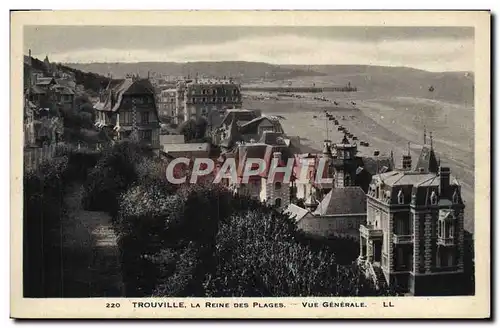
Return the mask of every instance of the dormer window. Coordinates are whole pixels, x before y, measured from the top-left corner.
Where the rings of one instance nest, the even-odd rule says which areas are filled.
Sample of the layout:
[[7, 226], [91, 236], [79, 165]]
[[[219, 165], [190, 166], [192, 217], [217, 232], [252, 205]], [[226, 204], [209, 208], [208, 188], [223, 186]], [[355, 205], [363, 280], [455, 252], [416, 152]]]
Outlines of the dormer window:
[[404, 204], [404, 195], [402, 191], [403, 190], [399, 190], [397, 197], [398, 199], [398, 204]]
[[350, 159], [350, 154], [347, 150], [345, 153], [345, 157], [346, 159]]
[[281, 207], [282, 202], [281, 198], [276, 198], [275, 201], [275, 203], [274, 203], [276, 207]]
[[390, 203], [391, 197], [391, 192], [389, 191], [385, 191], [384, 196], [384, 200], [386, 203]]
[[457, 189], [456, 188], [453, 194], [452, 199], [452, 200], [454, 204], [458, 204], [459, 202], [459, 194]]
[[435, 192], [436, 191], [432, 191], [430, 198], [431, 204], [432, 205], [436, 205], [437, 203], [437, 196]]
[[345, 177], [345, 186], [350, 186], [350, 177], [351, 176], [347, 175]]

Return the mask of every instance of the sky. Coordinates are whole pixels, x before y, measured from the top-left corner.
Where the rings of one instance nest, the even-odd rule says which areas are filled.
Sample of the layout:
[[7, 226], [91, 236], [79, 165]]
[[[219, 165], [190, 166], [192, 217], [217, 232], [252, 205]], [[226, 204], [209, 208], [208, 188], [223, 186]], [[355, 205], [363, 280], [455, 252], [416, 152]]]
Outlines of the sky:
[[26, 55], [30, 48], [33, 56], [42, 59], [48, 55], [51, 62], [78, 63], [103, 62], [145, 62], [232, 61], [249, 61], [281, 64], [318, 65], [322, 64], [403, 66], [432, 71], [474, 71], [474, 28], [468, 27], [275, 27], [213, 26], [184, 27], [165, 26], [25, 26], [24, 31], [24, 50]]

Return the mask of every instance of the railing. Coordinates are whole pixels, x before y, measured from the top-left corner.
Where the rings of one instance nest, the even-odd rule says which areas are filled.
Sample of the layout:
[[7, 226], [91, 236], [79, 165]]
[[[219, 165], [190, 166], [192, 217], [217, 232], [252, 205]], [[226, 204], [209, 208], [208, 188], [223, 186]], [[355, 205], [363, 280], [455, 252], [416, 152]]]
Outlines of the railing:
[[396, 244], [409, 244], [413, 243], [414, 239], [414, 236], [412, 235], [401, 235], [393, 234], [393, 243]]
[[378, 286], [378, 279], [372, 264], [371, 262], [366, 262], [366, 267], [368, 274], [372, 279], [373, 282], [375, 286]]
[[438, 245], [447, 246], [453, 246], [454, 244], [454, 238], [450, 238], [438, 237], [437, 242]]
[[52, 144], [41, 147], [27, 148], [24, 149], [24, 167], [27, 169], [35, 169], [43, 162], [52, 158], [55, 154], [56, 144]]
[[361, 233], [363, 237], [368, 238], [382, 237], [383, 236], [383, 232], [381, 229], [377, 229], [370, 225], [360, 225], [360, 233]]

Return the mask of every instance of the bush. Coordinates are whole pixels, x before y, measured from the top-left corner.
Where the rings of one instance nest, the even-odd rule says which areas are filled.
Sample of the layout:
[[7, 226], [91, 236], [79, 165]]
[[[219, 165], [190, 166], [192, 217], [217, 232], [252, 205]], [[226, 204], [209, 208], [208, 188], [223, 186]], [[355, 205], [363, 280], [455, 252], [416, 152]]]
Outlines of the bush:
[[102, 156], [94, 168], [90, 171], [84, 186], [84, 204], [86, 209], [98, 211], [105, 211], [115, 217], [118, 212], [119, 196], [130, 186], [137, 181], [139, 176], [136, 167], [148, 154], [148, 150], [133, 142], [126, 141], [117, 144], [110, 148], [103, 151]]
[[102, 155], [101, 151], [94, 150], [86, 148], [82, 148], [78, 149], [76, 146], [69, 144], [59, 144], [56, 149], [56, 156], [66, 156], [68, 159], [68, 169], [66, 173], [67, 180], [83, 182], [87, 177], [91, 169], [95, 167]]

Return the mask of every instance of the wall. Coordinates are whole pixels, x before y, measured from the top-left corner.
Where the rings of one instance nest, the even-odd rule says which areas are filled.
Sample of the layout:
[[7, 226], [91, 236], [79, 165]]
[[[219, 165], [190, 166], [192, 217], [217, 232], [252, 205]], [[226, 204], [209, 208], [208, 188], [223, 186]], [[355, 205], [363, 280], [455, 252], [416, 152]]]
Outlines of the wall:
[[315, 216], [311, 215], [306, 217], [299, 221], [298, 227], [306, 232], [319, 236], [325, 237], [334, 234], [344, 234], [351, 235], [357, 239], [359, 239], [359, 228], [361, 224], [366, 224], [366, 214], [360, 214], [358, 215], [354, 215], [344, 216], [340, 215], [336, 216]]

